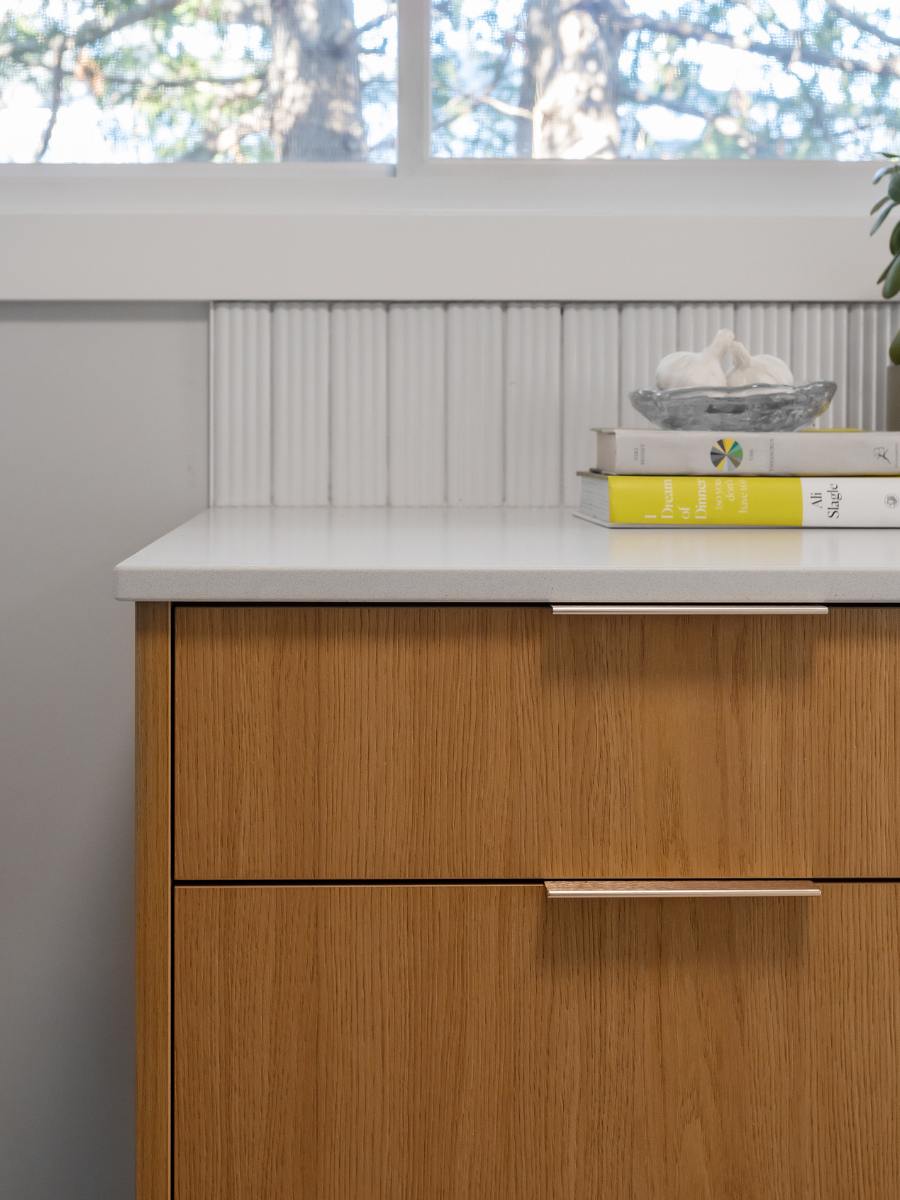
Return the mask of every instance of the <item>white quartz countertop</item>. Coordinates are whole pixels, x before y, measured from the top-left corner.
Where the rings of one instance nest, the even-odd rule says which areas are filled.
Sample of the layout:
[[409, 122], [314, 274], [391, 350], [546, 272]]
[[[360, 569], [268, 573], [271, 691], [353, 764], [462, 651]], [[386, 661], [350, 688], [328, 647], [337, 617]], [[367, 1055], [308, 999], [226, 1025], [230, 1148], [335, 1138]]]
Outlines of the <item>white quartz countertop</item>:
[[801, 530], [725, 529], [608, 530], [577, 519], [564, 509], [348, 508], [211, 508], [146, 547], [116, 567], [116, 594], [119, 599], [228, 602], [797, 603], [900, 603], [900, 530]]

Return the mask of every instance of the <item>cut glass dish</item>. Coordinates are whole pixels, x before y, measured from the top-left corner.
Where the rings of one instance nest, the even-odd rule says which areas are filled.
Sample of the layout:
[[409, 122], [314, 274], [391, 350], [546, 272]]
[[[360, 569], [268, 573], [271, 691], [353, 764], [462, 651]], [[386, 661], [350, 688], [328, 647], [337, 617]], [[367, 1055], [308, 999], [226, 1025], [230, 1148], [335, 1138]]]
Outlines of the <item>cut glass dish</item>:
[[809, 425], [826, 411], [836, 391], [836, 383], [829, 381], [817, 381], [802, 385], [753, 385], [738, 387], [696, 387], [663, 391], [644, 389], [631, 393], [630, 400], [635, 409], [659, 428], [671, 430], [700, 430], [736, 432], [794, 431]]

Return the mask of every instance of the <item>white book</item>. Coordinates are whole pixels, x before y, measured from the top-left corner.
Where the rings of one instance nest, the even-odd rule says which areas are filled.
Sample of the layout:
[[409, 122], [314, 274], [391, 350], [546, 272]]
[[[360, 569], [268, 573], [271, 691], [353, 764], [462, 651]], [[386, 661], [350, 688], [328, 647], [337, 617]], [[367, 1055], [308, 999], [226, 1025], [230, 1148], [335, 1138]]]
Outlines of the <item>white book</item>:
[[622, 428], [613, 429], [597, 428], [597, 458], [594, 470], [605, 474], [654, 475], [716, 475], [840, 476], [900, 474], [900, 433], [883, 431], [871, 432], [814, 431], [779, 433], [740, 433]]

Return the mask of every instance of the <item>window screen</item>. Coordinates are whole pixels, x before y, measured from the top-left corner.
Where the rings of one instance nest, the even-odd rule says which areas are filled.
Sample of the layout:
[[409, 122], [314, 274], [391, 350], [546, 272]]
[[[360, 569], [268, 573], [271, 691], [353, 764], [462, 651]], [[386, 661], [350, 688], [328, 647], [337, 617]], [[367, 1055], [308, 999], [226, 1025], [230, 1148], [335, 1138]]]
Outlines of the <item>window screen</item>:
[[0, 7], [0, 161], [78, 163], [332, 161], [394, 161], [396, 145], [396, 10], [389, 0], [148, 0], [141, 2], [70, 0], [26, 0]]
[[434, 0], [432, 11], [432, 152], [443, 157], [860, 159], [897, 146], [900, 123], [900, 0], [747, 0], [743, 3], [664, 3], [659, 0], [498, 0]]

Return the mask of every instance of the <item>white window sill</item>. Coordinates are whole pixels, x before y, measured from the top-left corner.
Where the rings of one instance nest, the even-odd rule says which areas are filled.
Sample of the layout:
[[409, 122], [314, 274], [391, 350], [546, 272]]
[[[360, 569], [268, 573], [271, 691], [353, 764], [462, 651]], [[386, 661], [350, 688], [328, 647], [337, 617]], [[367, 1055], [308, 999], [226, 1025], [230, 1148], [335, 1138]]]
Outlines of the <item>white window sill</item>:
[[0, 167], [0, 300], [525, 300], [614, 301], [725, 300], [859, 301], [878, 299], [874, 281], [886, 260], [886, 239], [868, 239], [867, 211], [874, 198], [871, 164], [708, 162], [533, 163], [437, 161], [398, 177], [388, 168], [364, 166], [174, 167]]

